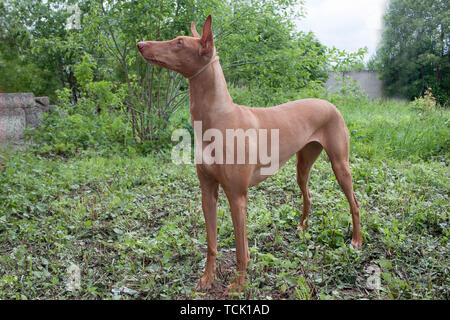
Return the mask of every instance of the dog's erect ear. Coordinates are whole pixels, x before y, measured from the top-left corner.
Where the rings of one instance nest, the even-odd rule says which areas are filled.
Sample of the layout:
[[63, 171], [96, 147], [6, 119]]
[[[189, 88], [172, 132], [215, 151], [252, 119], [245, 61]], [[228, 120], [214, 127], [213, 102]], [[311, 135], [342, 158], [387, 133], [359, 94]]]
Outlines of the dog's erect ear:
[[203, 28], [203, 33], [201, 39], [202, 49], [201, 47], [200, 54], [203, 55], [211, 52], [214, 46], [214, 40], [212, 30], [212, 18], [210, 14], [206, 19]]
[[200, 36], [196, 29], [195, 24], [192, 20], [190, 28], [191, 30], [192, 36], [198, 38], [200, 38]]

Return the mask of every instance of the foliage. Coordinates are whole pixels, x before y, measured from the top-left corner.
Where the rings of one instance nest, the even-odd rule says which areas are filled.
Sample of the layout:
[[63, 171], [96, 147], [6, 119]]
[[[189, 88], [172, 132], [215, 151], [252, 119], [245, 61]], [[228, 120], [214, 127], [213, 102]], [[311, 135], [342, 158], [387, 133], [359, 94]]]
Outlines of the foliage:
[[[89, 91], [89, 95], [93, 95], [95, 100], [88, 97], [81, 97], [76, 105], [72, 105], [70, 101], [71, 94], [70, 90], [66, 88], [58, 92], [59, 106], [57, 110], [50, 113], [44, 119], [43, 127], [39, 130], [26, 133], [33, 143], [31, 147], [37, 154], [55, 156], [62, 156], [66, 157], [81, 156], [88, 154], [94, 154], [98, 156], [114, 156], [126, 153], [130, 155], [136, 153], [135, 144], [132, 138], [131, 129], [124, 114], [112, 108], [104, 109], [101, 113], [96, 100], [102, 101], [102, 106], [113, 105], [115, 101], [119, 100], [115, 94], [109, 91], [113, 84], [103, 81], [88, 84], [96, 90]], [[98, 97], [104, 97], [103, 101]]]
[[386, 93], [392, 96], [404, 97], [412, 100], [416, 97], [423, 96], [427, 87], [431, 88], [439, 103], [444, 105], [448, 104], [450, 88], [449, 32], [450, 18], [450, 9], [449, 2], [444, 0], [429, 0], [423, 1], [401, 0], [390, 1], [389, 7], [384, 17], [384, 28], [381, 45], [373, 63], [380, 72], [382, 78], [386, 84]]
[[293, 90], [275, 94], [271, 98], [266, 105], [259, 97], [260, 92], [256, 89], [250, 90], [246, 88], [231, 88], [231, 93], [236, 104], [268, 106], [303, 98], [321, 98], [329, 101], [336, 105], [343, 114], [352, 139], [352, 148], [356, 148], [360, 152], [358, 156], [365, 159], [383, 159], [387, 157], [398, 159], [420, 159], [427, 160], [435, 158], [448, 163], [450, 146], [449, 134], [450, 116], [449, 112], [442, 107], [438, 107], [432, 95], [417, 99], [409, 104], [401, 101], [370, 100], [352, 81], [344, 81], [341, 91], [333, 94], [322, 87], [309, 86], [301, 90]]
[[[340, 93], [331, 93], [320, 87], [325, 67], [343, 71], [360, 63], [365, 49], [350, 53], [322, 46], [311, 34], [295, 33], [288, 17], [302, 14], [302, 2], [288, 0], [184, 1], [79, 1], [81, 29], [65, 29], [70, 1], [50, 0], [45, 2], [6, 0], [0, 3], [3, 14], [0, 19], [0, 88], [8, 90], [31, 90], [39, 94], [50, 94], [57, 87], [58, 109], [47, 115], [42, 130], [27, 133], [33, 143], [23, 150], [0, 153], [0, 299], [120, 299], [217, 298], [234, 275], [234, 235], [226, 198], [221, 190], [218, 214], [219, 251], [216, 289], [206, 294], [193, 290], [204, 266], [206, 237], [199, 188], [194, 165], [174, 165], [162, 146], [170, 147], [170, 129], [190, 126], [186, 96], [186, 83], [174, 74], [145, 64], [134, 47], [137, 40], [167, 40], [178, 34], [187, 34], [190, 21], [202, 22], [206, 15], [213, 12], [217, 46], [234, 101], [244, 105], [266, 106], [306, 97], [324, 98], [335, 104], [343, 114], [351, 136], [351, 166], [356, 195], [361, 205], [364, 248], [357, 252], [350, 247], [351, 221], [347, 202], [333, 174], [327, 157], [323, 154], [312, 168], [310, 186], [314, 197], [309, 230], [296, 235], [302, 200], [295, 179], [295, 159], [291, 159], [277, 174], [249, 191], [248, 232], [251, 258], [246, 292], [238, 298], [265, 299], [345, 299], [350, 298], [447, 299], [450, 288], [448, 263], [449, 211], [449, 111], [438, 106], [443, 93], [430, 83], [431, 90], [408, 104], [396, 101], [370, 101], [353, 85], [346, 83]], [[68, 290], [68, 269], [73, 264], [81, 269], [80, 289]], [[369, 268], [378, 268], [381, 286], [378, 290], [368, 288]], [[122, 285], [135, 290], [136, 294], [116, 293]]]
[[[73, 66], [81, 53], [80, 48], [75, 39], [76, 31], [71, 31], [66, 28], [66, 24], [69, 14], [66, 1], [60, 0], [49, 0], [44, 2], [28, 0], [1, 0], [0, 7], [3, 13], [0, 17], [0, 74], [0, 87], [7, 91], [31, 91], [38, 95], [47, 95], [54, 98], [55, 89], [67, 87], [72, 91], [73, 99], [77, 99], [77, 85], [73, 72]], [[11, 83], [11, 79], [16, 81]]]
[[130, 122], [134, 139], [141, 144], [159, 140], [166, 132], [170, 117], [173, 113], [187, 98], [187, 92], [179, 90], [182, 84], [182, 77], [172, 72], [147, 64], [140, 56], [135, 46], [136, 42], [149, 39], [160, 40], [174, 34], [185, 33], [188, 26], [188, 21], [194, 11], [198, 13], [203, 12], [202, 1], [89, 1], [82, 6], [85, 13], [83, 17], [84, 28], [82, 32], [83, 44], [98, 57], [107, 57], [116, 63], [110, 68], [115, 71], [108, 75], [103, 73], [102, 78], [118, 79], [122, 80], [126, 89], [123, 103]]
[[[399, 159], [420, 159], [427, 160], [434, 159], [448, 163], [450, 146], [449, 141], [449, 123], [450, 114], [441, 107], [426, 113], [418, 112], [414, 103], [410, 104], [399, 102], [392, 102], [378, 101], [367, 103], [360, 99], [347, 98], [346, 102], [342, 103], [342, 98], [330, 96], [329, 100], [333, 102], [346, 114], [352, 115], [344, 118], [353, 138], [353, 149], [357, 144], [363, 151], [360, 156], [365, 159], [376, 158], [381, 159], [388, 157]], [[390, 111], [389, 106], [394, 106]]]
[[332, 71], [340, 73], [352, 71], [363, 70], [364, 66], [363, 60], [368, 50], [367, 47], [358, 49], [356, 52], [348, 52], [344, 50], [341, 50], [333, 46], [333, 47], [328, 49], [327, 56], [327, 62], [330, 66], [326, 69], [331, 69]]
[[[4, 27], [0, 33], [0, 80], [0, 89], [10, 91], [19, 90], [49, 95], [53, 101], [56, 97], [54, 89], [68, 88], [71, 93], [71, 103], [76, 104], [79, 99], [88, 98], [95, 102], [99, 110], [113, 108], [120, 110], [127, 116], [135, 142], [144, 145], [160, 145], [160, 140], [167, 136], [171, 118], [179, 107], [185, 104], [188, 96], [187, 83], [180, 75], [148, 64], [141, 57], [135, 45], [138, 40], [166, 40], [178, 35], [190, 35], [189, 24], [193, 19], [200, 27], [208, 13], [213, 13], [216, 43], [227, 78], [232, 85], [260, 90], [262, 104], [266, 106], [276, 92], [303, 88], [312, 83], [320, 83], [328, 76], [323, 72], [329, 63], [335, 66], [349, 65], [354, 62], [354, 55], [336, 50], [327, 50], [311, 33], [307, 34], [295, 31], [291, 18], [303, 15], [303, 2], [295, 0], [209, 1], [172, 1], [134, 0], [106, 1], [88, 0], [82, 1], [50, 0], [45, 2], [4, 0], [1, 5], [5, 10], [5, 15], [0, 16], [0, 25]], [[78, 22], [69, 23], [75, 17]]]
[[[168, 153], [155, 153], [144, 156], [115, 156], [114, 141], [120, 142], [124, 135], [106, 142], [100, 153], [85, 134], [78, 132], [65, 141], [82, 137], [88, 148], [85, 152], [94, 149], [92, 156], [66, 158], [44, 157], [25, 150], [2, 153], [0, 173], [0, 299], [214, 299], [219, 297], [234, 275], [234, 238], [228, 203], [222, 190], [218, 207], [218, 240], [219, 248], [215, 289], [206, 294], [194, 291], [195, 284], [203, 270], [206, 246], [206, 236], [195, 166], [171, 164]], [[346, 199], [339, 187], [324, 153], [313, 166], [309, 183], [313, 197], [309, 231], [296, 234], [301, 212], [302, 201], [295, 177], [295, 159], [291, 159], [275, 175], [256, 187], [250, 189], [247, 224], [251, 261], [249, 267], [247, 289], [238, 299], [447, 299], [450, 287], [448, 260], [449, 253], [448, 194], [449, 186], [448, 145], [426, 160], [420, 158], [430, 142], [421, 138], [423, 129], [434, 126], [438, 117], [449, 119], [448, 110], [433, 109], [423, 112], [399, 102], [370, 102], [360, 97], [331, 95], [308, 88], [300, 95], [329, 97], [342, 111], [351, 132], [351, 166], [356, 196], [360, 202], [364, 243], [360, 252], [351, 248], [351, 217]], [[81, 269], [80, 289], [68, 290], [68, 269], [73, 264]], [[380, 290], [368, 288], [369, 268], [379, 268]], [[66, 119], [89, 111], [63, 109]], [[61, 95], [62, 106], [70, 104], [70, 90]], [[122, 286], [135, 290], [136, 294], [114, 293]], [[80, 121], [69, 120], [74, 131], [87, 118]], [[411, 137], [416, 142], [400, 144], [406, 137]], [[448, 138], [448, 120], [442, 129]], [[93, 127], [91, 132], [95, 135], [101, 134]], [[440, 143], [449, 143], [437, 137]]]
[[437, 103], [435, 97], [434, 97], [430, 88], [428, 88], [425, 92], [424, 97], [416, 98], [414, 100], [411, 104], [414, 108], [421, 112], [423, 112], [434, 111], [437, 107]]
[[[268, 1], [263, 4], [258, 1], [234, 1], [231, 6], [231, 13], [218, 17], [217, 28], [215, 29], [216, 39], [215, 43], [228, 81], [236, 86], [246, 86], [250, 88], [262, 88], [261, 92], [266, 92], [264, 98], [266, 103], [269, 95], [281, 89], [298, 89], [306, 86], [309, 82], [322, 79], [326, 76], [321, 71], [325, 69], [325, 47], [321, 45], [312, 33], [304, 33], [295, 31], [295, 27], [287, 15], [279, 14], [274, 14], [274, 12], [285, 12], [285, 8], [294, 5], [293, 0], [282, 4], [281, 1]], [[279, 8], [280, 4], [283, 8]]]

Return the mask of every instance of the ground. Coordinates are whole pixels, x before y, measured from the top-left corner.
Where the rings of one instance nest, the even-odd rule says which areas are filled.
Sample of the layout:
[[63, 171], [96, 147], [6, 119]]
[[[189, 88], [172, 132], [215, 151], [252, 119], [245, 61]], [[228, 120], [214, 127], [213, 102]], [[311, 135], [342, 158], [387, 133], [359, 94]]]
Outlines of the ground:
[[[170, 153], [163, 152], [140, 156], [82, 156], [70, 158], [41, 156], [25, 149], [3, 151], [0, 163], [0, 299], [222, 299], [222, 293], [233, 278], [235, 267], [234, 235], [227, 201], [221, 190], [218, 214], [218, 238], [219, 248], [216, 277], [210, 292], [195, 292], [195, 285], [202, 273], [206, 255], [206, 235], [200, 203], [200, 190], [193, 165], [176, 165], [170, 161]], [[250, 189], [248, 211], [248, 233], [251, 261], [248, 268], [246, 292], [234, 298], [252, 299], [449, 299], [449, 274], [448, 213], [449, 167], [445, 158], [437, 157], [427, 159], [400, 157], [394, 151], [377, 158], [375, 146], [361, 140], [365, 122], [352, 122], [353, 113], [345, 115], [352, 137], [352, 150], [350, 159], [356, 195], [361, 207], [363, 247], [356, 252], [351, 246], [351, 218], [347, 202], [333, 174], [326, 155], [322, 154], [313, 167], [309, 184], [312, 192], [312, 211], [308, 231], [296, 233], [301, 214], [302, 200], [295, 176], [295, 158], [288, 162], [273, 177]], [[80, 270], [79, 288], [68, 287], [69, 268], [74, 265]]]

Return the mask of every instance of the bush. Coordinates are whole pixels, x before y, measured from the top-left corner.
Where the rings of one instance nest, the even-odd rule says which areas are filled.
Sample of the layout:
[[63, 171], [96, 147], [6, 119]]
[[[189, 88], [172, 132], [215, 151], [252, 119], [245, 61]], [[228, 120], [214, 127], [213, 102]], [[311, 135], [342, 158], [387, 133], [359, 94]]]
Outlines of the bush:
[[[45, 117], [43, 125], [40, 130], [27, 131], [27, 137], [33, 142], [32, 149], [42, 155], [72, 157], [78, 154], [88, 154], [92, 153], [98, 156], [105, 156], [121, 154], [132, 155], [137, 153], [146, 154], [155, 150], [159, 150], [172, 145], [169, 126], [167, 126], [162, 130], [153, 129], [152, 133], [155, 139], [142, 139], [138, 129], [143, 130], [142, 121], [136, 122], [133, 129], [129, 109], [128, 92], [125, 84], [116, 84], [110, 81], [94, 81], [94, 76], [97, 65], [90, 55], [85, 54], [79, 63], [74, 66], [74, 74], [79, 84], [76, 102], [74, 102], [73, 92], [66, 88], [56, 91], [58, 105], [58, 109]], [[147, 120], [158, 124], [161, 119], [154, 117]], [[135, 111], [137, 107], [135, 103], [133, 107]]]
[[416, 98], [410, 104], [413, 108], [420, 112], [426, 112], [435, 110], [437, 106], [436, 100], [434, 97], [432, 92], [430, 88], [428, 88], [425, 92], [424, 97]]
[[[40, 130], [26, 130], [26, 137], [31, 143], [32, 150], [41, 155], [71, 157], [78, 155], [85, 155], [94, 154], [98, 156], [147, 154], [155, 151], [159, 151], [172, 146], [171, 133], [174, 128], [191, 126], [186, 117], [175, 117], [165, 130], [159, 130], [155, 135], [158, 139], [139, 141], [134, 137], [132, 127], [126, 111], [123, 106], [123, 90], [115, 88], [111, 81], [87, 82], [84, 91], [76, 104], [71, 103], [71, 92], [67, 88], [57, 91], [58, 101], [58, 108], [45, 116], [43, 124]], [[114, 93], [112, 89], [117, 89]]]
[[49, 155], [74, 156], [80, 153], [93, 152], [102, 156], [107, 156], [111, 154], [131, 153], [132, 154], [136, 152], [136, 147], [126, 118], [121, 112], [111, 109], [98, 112], [99, 106], [87, 97], [80, 98], [77, 104], [73, 105], [70, 104], [70, 92], [67, 88], [58, 92], [59, 108], [55, 111], [50, 113], [45, 117], [43, 125], [39, 131], [27, 132], [27, 135], [34, 143], [32, 148], [38, 153], [44, 155]]

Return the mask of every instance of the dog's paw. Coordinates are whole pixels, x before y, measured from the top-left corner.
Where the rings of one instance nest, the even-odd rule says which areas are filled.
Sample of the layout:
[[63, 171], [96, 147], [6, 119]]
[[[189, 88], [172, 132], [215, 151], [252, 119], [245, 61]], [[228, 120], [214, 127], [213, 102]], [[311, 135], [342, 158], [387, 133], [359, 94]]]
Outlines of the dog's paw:
[[236, 281], [235, 281], [228, 286], [223, 294], [224, 297], [228, 297], [230, 296], [237, 295], [243, 291], [244, 290], [244, 286], [243, 284]]
[[296, 231], [298, 235], [301, 231], [306, 231], [308, 228], [308, 224], [307, 222], [305, 223], [300, 224]]
[[352, 239], [351, 243], [354, 249], [357, 250], [361, 249], [362, 245], [362, 239]]
[[212, 279], [213, 278], [205, 275], [203, 277], [198, 280], [197, 284], [195, 289], [198, 291], [207, 291], [211, 289]]

